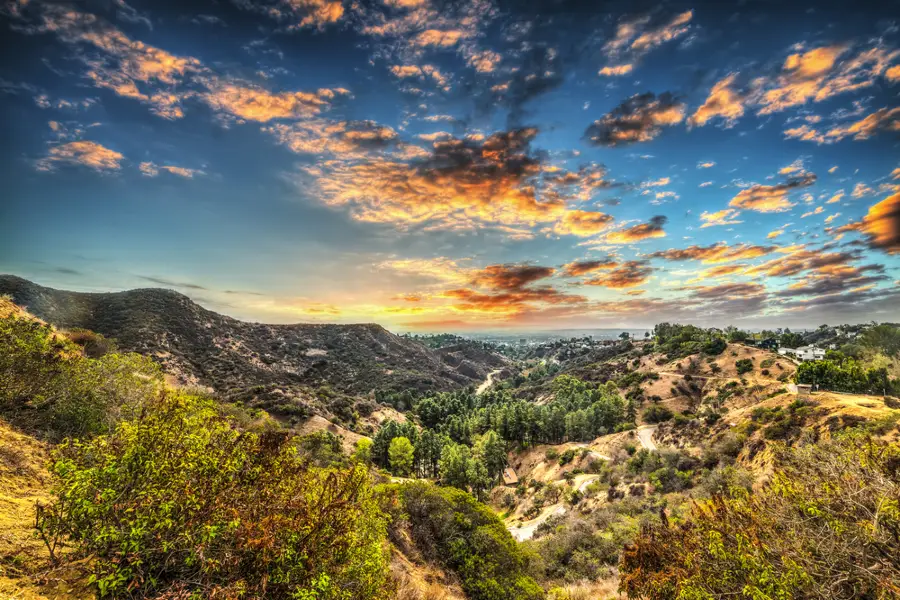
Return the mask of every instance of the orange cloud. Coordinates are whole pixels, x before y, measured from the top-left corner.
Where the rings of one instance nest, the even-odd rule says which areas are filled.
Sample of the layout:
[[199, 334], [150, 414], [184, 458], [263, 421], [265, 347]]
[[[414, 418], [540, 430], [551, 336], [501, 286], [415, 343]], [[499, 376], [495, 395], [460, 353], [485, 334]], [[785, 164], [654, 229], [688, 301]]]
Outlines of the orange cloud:
[[[703, 222], [700, 228], [706, 228], [715, 226], [739, 224], [744, 222], [736, 219], [740, 214], [740, 212], [734, 209], [724, 209], [720, 211], [710, 212], [704, 211], [700, 217]], [[704, 187], [702, 183], [700, 187]]]
[[121, 161], [125, 158], [123, 154], [92, 141], [81, 140], [74, 141], [51, 147], [47, 156], [37, 161], [36, 168], [41, 171], [54, 171], [59, 164], [77, 166], [84, 166], [100, 172], [115, 171], [121, 169]]
[[843, 190], [841, 190], [836, 193], [830, 198], [826, 201], [826, 204], [831, 204], [839, 202], [844, 196], [845, 195]]
[[675, 16], [671, 21], [657, 28], [646, 31], [637, 36], [630, 46], [631, 50], [638, 52], [645, 52], [674, 39], [684, 34], [688, 31], [688, 25], [692, 19], [693, 15], [693, 11], [689, 10]]
[[789, 180], [785, 183], [770, 186], [757, 184], [741, 191], [729, 202], [729, 206], [739, 209], [768, 213], [773, 212], [783, 212], [793, 207], [794, 203], [790, 202], [788, 195], [791, 191], [812, 185], [816, 180], [816, 176], [812, 174], [806, 174]]
[[560, 220], [554, 227], [554, 232], [560, 235], [573, 235], [583, 237], [587, 237], [603, 231], [614, 221], [613, 217], [607, 214], [600, 212], [577, 210], [570, 210], [565, 212]]
[[865, 236], [870, 247], [881, 250], [889, 254], [900, 254], [900, 193], [895, 193], [869, 208], [867, 215], [857, 222], [849, 224], [838, 229], [838, 232], [849, 231], [857, 231]]
[[824, 207], [820, 206], [815, 208], [815, 210], [804, 213], [801, 216], [801, 218], [805, 218], [811, 216], [824, 212]]
[[599, 270], [607, 270], [615, 267], [620, 263], [611, 259], [604, 259], [602, 260], [574, 261], [563, 266], [563, 273], [569, 277], [578, 277]]
[[663, 227], [667, 220], [666, 216], [653, 216], [649, 222], [630, 227], [623, 230], [609, 233], [605, 238], [607, 242], [615, 244], [624, 244], [641, 241], [646, 239], [666, 237]]
[[680, 123], [684, 118], [685, 105], [677, 100], [669, 93], [664, 93], [657, 96], [652, 93], [634, 95], [587, 128], [584, 136], [594, 145], [612, 147], [651, 140], [658, 136], [664, 128]]
[[663, 251], [658, 251], [648, 255], [648, 258], [659, 258], [672, 261], [698, 260], [704, 263], [710, 264], [723, 263], [751, 259], [766, 255], [778, 250], [778, 246], [764, 246], [744, 244], [733, 246], [723, 243], [719, 243], [709, 246], [691, 246], [681, 249], [671, 249]]
[[733, 265], [722, 265], [703, 270], [694, 278], [688, 281], [688, 283], [695, 283], [707, 280], [726, 276], [741, 272], [748, 267], [746, 264], [737, 264]]
[[610, 270], [602, 275], [583, 281], [584, 285], [597, 286], [615, 289], [620, 289], [634, 287], [641, 285], [648, 280], [653, 270], [647, 263], [639, 261], [628, 261]]
[[205, 173], [201, 170], [169, 165], [159, 165], [150, 161], [140, 163], [139, 168], [142, 174], [149, 177], [154, 177], [158, 175], [161, 170], [185, 178], [192, 178], [196, 175], [201, 175]]
[[472, 284], [481, 287], [485, 287], [496, 290], [518, 290], [532, 283], [553, 276], [555, 268], [524, 264], [498, 264], [489, 266], [474, 273]]
[[609, 66], [604, 66], [598, 73], [599, 75], [604, 76], [621, 76], [626, 75], [632, 72], [633, 68], [633, 64], [621, 64], [623, 65]]
[[744, 114], [745, 110], [744, 105], [747, 99], [732, 87], [738, 74], [732, 73], [721, 80], [714, 85], [703, 105], [698, 108], [690, 118], [688, 123], [692, 126], [703, 126], [711, 120], [717, 118], [723, 119], [726, 127], [732, 127]]

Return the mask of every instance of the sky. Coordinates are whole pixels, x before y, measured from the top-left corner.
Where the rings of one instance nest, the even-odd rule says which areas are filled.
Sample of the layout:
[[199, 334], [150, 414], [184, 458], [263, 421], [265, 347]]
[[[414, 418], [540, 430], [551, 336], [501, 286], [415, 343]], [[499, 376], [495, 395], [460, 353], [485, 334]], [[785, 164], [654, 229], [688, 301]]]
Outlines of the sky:
[[79, 2], [0, 0], [0, 180], [0, 269], [52, 287], [84, 291], [114, 291], [142, 287], [171, 287], [214, 311], [259, 322], [377, 322], [395, 331], [465, 331], [646, 327], [662, 321], [755, 328], [900, 320], [900, 2], [746, 1], [741, 2], [333, 0], [87, 0]]

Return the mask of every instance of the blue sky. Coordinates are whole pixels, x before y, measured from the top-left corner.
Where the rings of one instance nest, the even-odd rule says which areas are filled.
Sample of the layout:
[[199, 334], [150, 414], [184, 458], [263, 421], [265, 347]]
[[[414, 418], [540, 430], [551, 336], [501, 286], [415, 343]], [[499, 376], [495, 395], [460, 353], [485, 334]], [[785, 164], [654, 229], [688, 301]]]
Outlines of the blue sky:
[[712, 325], [811, 327], [823, 322], [900, 321], [900, 101], [900, 4], [894, 2], [569, 2], [265, 0], [154, 2], [108, 0], [74, 3], [11, 0], [0, 11], [4, 60], [0, 66], [0, 170], [7, 187], [0, 215], [0, 269], [56, 287], [92, 291], [168, 286], [219, 312], [258, 321], [375, 321], [397, 330], [458, 330], [649, 326], [664, 319]]

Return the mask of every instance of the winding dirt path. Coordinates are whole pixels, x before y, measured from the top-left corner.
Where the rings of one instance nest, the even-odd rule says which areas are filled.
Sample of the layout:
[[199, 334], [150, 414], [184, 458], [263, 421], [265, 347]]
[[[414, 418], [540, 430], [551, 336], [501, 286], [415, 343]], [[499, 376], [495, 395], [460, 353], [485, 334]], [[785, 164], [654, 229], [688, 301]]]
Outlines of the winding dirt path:
[[489, 372], [487, 377], [485, 381], [480, 384], [475, 393], [479, 395], [489, 388], [493, 381], [493, 377], [498, 374], [503, 370], [501, 369], [496, 369], [496, 370]]
[[650, 451], [656, 451], [657, 447], [652, 438], [653, 434], [658, 426], [656, 425], [644, 425], [637, 428], [637, 436], [643, 447]]

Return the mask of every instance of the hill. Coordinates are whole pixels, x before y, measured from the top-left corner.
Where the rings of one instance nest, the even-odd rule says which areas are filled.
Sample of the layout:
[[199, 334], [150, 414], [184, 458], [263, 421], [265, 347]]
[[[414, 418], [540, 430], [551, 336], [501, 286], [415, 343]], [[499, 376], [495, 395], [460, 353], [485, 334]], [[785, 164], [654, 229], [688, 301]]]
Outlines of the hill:
[[507, 363], [500, 355], [460, 347], [432, 350], [413, 340], [395, 335], [376, 324], [333, 325], [329, 324], [271, 325], [245, 322], [207, 310], [180, 293], [164, 289], [141, 289], [112, 293], [82, 293], [47, 288], [16, 276], [0, 276], [0, 291], [38, 317], [61, 329], [87, 329], [115, 339], [120, 349], [150, 356], [181, 384], [206, 386], [221, 394], [241, 396], [249, 392], [292, 394], [294, 388], [328, 386], [342, 393], [361, 395], [374, 391], [447, 390], [481, 382], [493, 370]]

